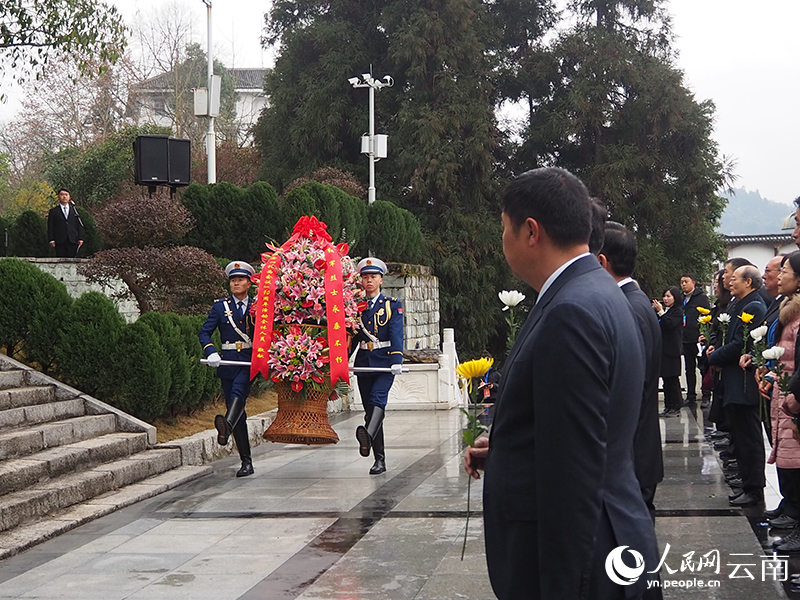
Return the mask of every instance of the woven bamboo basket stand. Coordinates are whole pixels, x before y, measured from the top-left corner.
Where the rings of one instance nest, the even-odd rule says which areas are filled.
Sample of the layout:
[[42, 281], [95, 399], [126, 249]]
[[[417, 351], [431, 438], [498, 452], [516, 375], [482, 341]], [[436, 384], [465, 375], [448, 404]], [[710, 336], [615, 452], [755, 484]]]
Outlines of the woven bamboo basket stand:
[[264, 433], [263, 437], [268, 441], [293, 444], [319, 445], [339, 442], [338, 434], [331, 428], [328, 418], [327, 403], [332, 391], [330, 382], [327, 378], [321, 391], [309, 389], [305, 401], [302, 400], [302, 395], [292, 392], [289, 383], [281, 381], [275, 384], [278, 397], [278, 409], [275, 420]]

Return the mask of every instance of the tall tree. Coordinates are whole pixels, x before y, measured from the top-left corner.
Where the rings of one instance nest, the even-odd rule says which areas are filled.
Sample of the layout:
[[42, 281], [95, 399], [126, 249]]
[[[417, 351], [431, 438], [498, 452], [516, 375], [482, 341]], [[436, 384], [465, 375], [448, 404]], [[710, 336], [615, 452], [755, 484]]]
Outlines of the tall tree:
[[10, 72], [19, 83], [39, 78], [44, 66], [53, 55], [69, 55], [75, 58], [83, 73], [93, 73], [97, 66], [103, 67], [117, 59], [124, 48], [126, 31], [116, 7], [96, 0], [4, 0], [0, 6], [0, 76]]
[[593, 194], [607, 204], [611, 218], [634, 230], [641, 250], [637, 276], [644, 287], [655, 293], [675, 282], [685, 270], [707, 275], [713, 254], [722, 248], [714, 230], [725, 204], [715, 192], [729, 180], [728, 168], [717, 157], [717, 147], [712, 139], [713, 103], [696, 101], [684, 84], [682, 73], [674, 67], [670, 42], [669, 23], [658, 0], [586, 0], [572, 3], [580, 18], [576, 25], [557, 39], [546, 58], [548, 82], [534, 99], [535, 108], [516, 159], [517, 169], [549, 164], [564, 167], [580, 176]]

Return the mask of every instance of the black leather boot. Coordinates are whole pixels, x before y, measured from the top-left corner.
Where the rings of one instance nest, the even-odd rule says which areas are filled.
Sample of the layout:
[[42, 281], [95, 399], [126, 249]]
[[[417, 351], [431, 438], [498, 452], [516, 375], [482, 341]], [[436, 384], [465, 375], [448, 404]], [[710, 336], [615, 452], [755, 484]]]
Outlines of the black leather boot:
[[373, 465], [368, 472], [372, 475], [376, 475], [386, 471], [385, 458], [385, 452], [383, 430], [382, 425], [372, 437], [372, 448], [375, 460]]
[[220, 415], [216, 415], [215, 420], [215, 427], [218, 432], [218, 436], [217, 440], [219, 445], [223, 446], [227, 445], [233, 429], [235, 428], [244, 412], [245, 401], [238, 397], [233, 397], [227, 410], [225, 416]]
[[384, 417], [384, 409], [377, 406], [369, 406], [365, 405], [366, 417], [365, 415], [366, 427], [358, 426], [356, 430], [356, 437], [359, 443], [359, 451], [362, 457], [368, 457], [377, 432], [380, 431], [382, 437], [382, 424]]
[[251, 475], [254, 473], [252, 462], [246, 414], [243, 413], [237, 424], [233, 429], [232, 434], [234, 438], [242, 464], [241, 468], [236, 472], [236, 477], [243, 477]]

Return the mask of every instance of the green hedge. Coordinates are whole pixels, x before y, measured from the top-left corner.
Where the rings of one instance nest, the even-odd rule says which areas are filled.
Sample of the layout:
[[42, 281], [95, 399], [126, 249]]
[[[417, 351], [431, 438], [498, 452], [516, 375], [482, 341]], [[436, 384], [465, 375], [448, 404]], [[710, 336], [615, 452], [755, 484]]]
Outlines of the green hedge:
[[197, 335], [205, 317], [191, 317], [151, 312], [144, 315], [135, 323], [126, 324], [118, 312], [114, 302], [99, 292], [87, 292], [73, 302], [62, 283], [33, 265], [15, 258], [0, 259], [0, 293], [5, 300], [0, 305], [0, 342], [8, 355], [32, 365], [77, 388], [146, 421], [192, 411], [209, 403], [222, 391], [213, 369], [198, 362], [204, 356]]
[[362, 200], [349, 195], [337, 187], [310, 181], [292, 189], [280, 203], [273, 188], [264, 182], [258, 182], [245, 189], [226, 183], [210, 185], [191, 184], [181, 199], [196, 221], [196, 227], [186, 235], [185, 243], [202, 248], [214, 256], [225, 256], [258, 262], [266, 241], [283, 242], [290, 236], [295, 223], [303, 216], [312, 214], [327, 224], [327, 230], [334, 242], [349, 242], [352, 256], [365, 256], [370, 252], [386, 261], [397, 262], [415, 262], [421, 259], [422, 237], [419, 222], [413, 214], [389, 201], [377, 201], [370, 207]]

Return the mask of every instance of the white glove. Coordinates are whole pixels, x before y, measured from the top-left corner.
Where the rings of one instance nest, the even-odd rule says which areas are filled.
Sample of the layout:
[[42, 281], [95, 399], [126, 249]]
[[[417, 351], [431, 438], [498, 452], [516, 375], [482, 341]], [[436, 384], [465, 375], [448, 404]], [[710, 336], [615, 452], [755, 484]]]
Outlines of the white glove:
[[220, 355], [216, 351], [207, 357], [207, 364], [212, 367], [215, 368], [219, 366], [222, 359]]
[[393, 375], [400, 375], [402, 372], [402, 367], [403, 367], [402, 363], [391, 364], [391, 371]]

